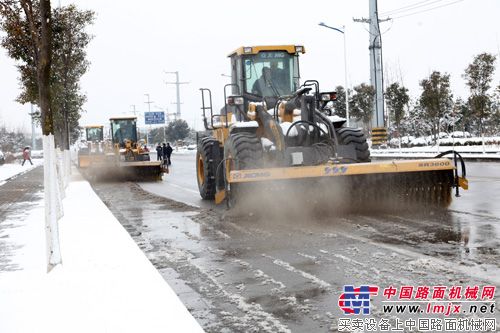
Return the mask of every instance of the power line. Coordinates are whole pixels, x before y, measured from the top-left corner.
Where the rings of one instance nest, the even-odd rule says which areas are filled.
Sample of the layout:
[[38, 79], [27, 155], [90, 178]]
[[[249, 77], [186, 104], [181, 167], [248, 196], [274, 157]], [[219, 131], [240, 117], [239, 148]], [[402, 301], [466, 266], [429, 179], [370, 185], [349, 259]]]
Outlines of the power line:
[[424, 10], [419, 11], [403, 15], [395, 17], [392, 19], [397, 19], [401, 18], [418, 14], [441, 8], [446, 7], [463, 1], [465, 0], [458, 0], [445, 4]]
[[384, 12], [383, 12], [379, 15], [391, 15], [395, 14], [399, 12], [409, 11], [413, 10], [417, 8], [428, 6], [434, 3], [443, 1], [445, 0], [424, 0], [426, 1], [422, 1], [409, 5], [405, 6], [395, 9]]

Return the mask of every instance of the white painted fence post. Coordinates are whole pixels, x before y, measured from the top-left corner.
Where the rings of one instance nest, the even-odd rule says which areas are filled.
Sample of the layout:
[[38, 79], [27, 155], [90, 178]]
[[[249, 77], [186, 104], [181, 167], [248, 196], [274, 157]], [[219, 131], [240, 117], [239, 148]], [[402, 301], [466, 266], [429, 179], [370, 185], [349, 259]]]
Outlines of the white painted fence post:
[[45, 203], [45, 218], [46, 240], [47, 262], [47, 270], [48, 272], [54, 267], [62, 262], [59, 241], [58, 224], [57, 220], [62, 211], [62, 205], [58, 199], [58, 190], [56, 164], [57, 155], [56, 155], [53, 135], [44, 135], [43, 138], [44, 162], [44, 181]]
[[65, 172], [66, 182], [66, 186], [68, 185], [70, 181], [71, 171], [71, 154], [70, 150], [64, 150]]
[[[56, 155], [56, 170], [57, 174], [58, 196], [58, 205], [60, 201], [61, 200], [65, 198], [65, 187], [66, 187], [64, 175], [64, 171], [65, 169], [63, 164], [64, 164], [62, 153], [59, 149], [55, 149]], [[58, 219], [62, 217], [61, 213], [59, 216], [58, 214]]]

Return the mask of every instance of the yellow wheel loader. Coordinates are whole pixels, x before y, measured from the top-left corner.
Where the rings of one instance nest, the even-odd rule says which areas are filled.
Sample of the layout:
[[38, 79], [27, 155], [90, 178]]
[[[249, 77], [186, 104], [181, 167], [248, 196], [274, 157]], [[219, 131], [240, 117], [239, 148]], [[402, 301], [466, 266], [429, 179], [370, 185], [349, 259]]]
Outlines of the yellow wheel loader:
[[149, 151], [146, 146], [138, 143], [137, 118], [133, 116], [131, 117], [116, 117], [110, 118], [111, 133], [115, 162], [118, 174], [126, 177], [130, 179], [138, 179], [161, 180], [163, 173], [167, 171], [167, 166], [163, 165], [162, 161], [151, 161]]
[[[450, 202], [453, 187], [467, 189], [464, 164], [459, 154], [452, 151], [454, 159], [442, 158], [372, 162], [366, 138], [362, 129], [345, 127], [346, 119], [333, 115], [328, 103], [336, 101], [336, 92], [322, 92], [317, 81], [309, 80], [300, 85], [299, 64], [298, 59], [305, 51], [303, 46], [290, 45], [241, 47], [230, 54], [232, 74], [232, 82], [224, 87], [224, 107], [218, 112], [213, 111], [211, 90], [201, 88], [203, 118], [206, 131], [198, 134], [198, 146], [196, 158], [196, 168], [199, 191], [202, 198], [233, 204], [246, 200], [244, 196], [274, 198], [291, 196], [292, 192], [298, 193], [310, 200], [320, 197], [331, 203], [331, 195], [335, 193], [348, 204], [358, 201], [360, 206], [384, 200], [396, 205], [408, 203], [431, 204], [446, 207]], [[458, 161], [462, 170], [462, 175], [458, 176]], [[279, 189], [273, 195], [267, 196], [274, 189]]]
[[167, 167], [160, 161], [151, 161], [149, 153], [146, 147], [138, 142], [137, 121], [137, 117], [134, 116], [110, 117], [111, 141], [103, 145], [102, 153], [98, 158], [94, 158], [88, 168], [88, 172], [91, 176], [103, 179], [110, 179], [115, 178], [133, 180], [161, 180], [163, 173], [167, 172]]
[[82, 147], [82, 144], [78, 151], [78, 167], [84, 169], [90, 168], [95, 163], [100, 163], [104, 158], [104, 147], [105, 149], [103, 134], [103, 125], [89, 125], [84, 127], [86, 140]]

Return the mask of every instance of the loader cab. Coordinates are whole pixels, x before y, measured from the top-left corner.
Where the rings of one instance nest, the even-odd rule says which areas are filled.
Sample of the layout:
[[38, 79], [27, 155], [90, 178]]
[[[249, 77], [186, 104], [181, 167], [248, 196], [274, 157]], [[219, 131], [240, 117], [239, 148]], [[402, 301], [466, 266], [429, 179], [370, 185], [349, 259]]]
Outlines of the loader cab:
[[230, 54], [232, 73], [233, 95], [242, 95], [245, 100], [245, 106], [249, 102], [266, 100], [267, 103], [274, 106], [279, 96], [290, 95], [299, 88], [299, 64], [298, 60], [299, 54], [305, 52], [303, 46], [287, 45], [280, 46], [265, 46], [241, 47]]
[[228, 55], [231, 62], [231, 83], [224, 86], [224, 105], [219, 111], [214, 111], [212, 104], [212, 97], [211, 90], [207, 88], [200, 88], [202, 101], [203, 120], [205, 129], [214, 131], [213, 136], [220, 142], [224, 142], [229, 133], [228, 128], [233, 121], [250, 121], [247, 112], [250, 102], [266, 102], [267, 109], [274, 108], [280, 96], [290, 95], [296, 91], [300, 85], [299, 63], [298, 58], [301, 53], [305, 53], [304, 47], [296, 45], [272, 45], [264, 46], [240, 47]]
[[98, 125], [96, 126], [87, 126], [85, 127], [86, 137], [86, 141], [89, 142], [102, 142], [103, 140], [103, 126]]
[[110, 120], [112, 141], [114, 145], [117, 145], [121, 148], [127, 148], [126, 145], [132, 145], [137, 143], [137, 125], [136, 127], [137, 117], [122, 117], [120, 118], [111, 118]]

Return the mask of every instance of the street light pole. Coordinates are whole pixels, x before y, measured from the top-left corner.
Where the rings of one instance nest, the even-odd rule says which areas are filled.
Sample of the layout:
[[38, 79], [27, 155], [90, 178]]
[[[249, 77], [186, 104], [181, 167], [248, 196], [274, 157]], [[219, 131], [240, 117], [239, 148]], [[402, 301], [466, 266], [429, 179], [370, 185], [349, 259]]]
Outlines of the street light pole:
[[345, 90], [345, 102], [347, 126], [349, 126], [349, 103], [348, 84], [348, 79], [347, 72], [348, 74], [347, 55], [346, 40], [345, 25], [341, 27], [343, 29], [339, 29], [334, 27], [329, 26], [322, 22], [321, 22], [317, 25], [334, 30], [340, 33], [342, 33], [343, 37], [344, 47], [344, 58]]
[[[147, 102], [144, 103], [148, 104], [148, 112], [151, 112], [150, 107], [151, 103], [153, 103], [154, 102], [150, 101], [150, 96], [149, 94], [145, 94], [143, 95], [147, 96]], [[149, 141], [151, 134], [151, 124], [147, 133], [146, 138], [147, 144], [150, 144], [150, 139]], [[145, 123], [145, 127], [146, 125], [146, 117], [144, 117]]]
[[30, 112], [31, 119], [32, 131], [31, 135], [32, 143], [32, 150], [36, 150], [35, 130], [35, 113], [33, 108], [33, 104], [29, 104], [31, 105], [31, 114]]

